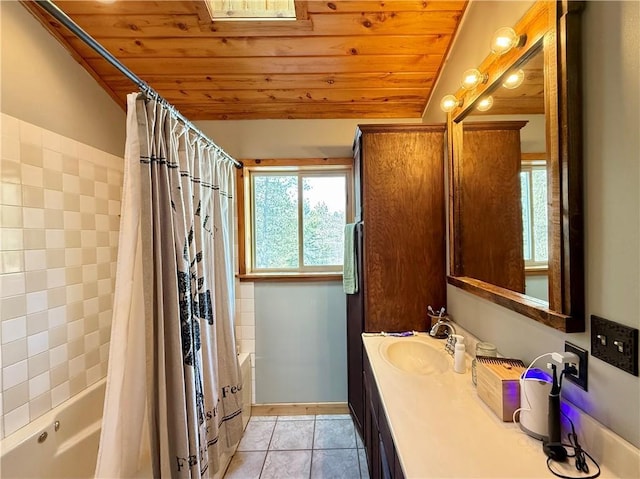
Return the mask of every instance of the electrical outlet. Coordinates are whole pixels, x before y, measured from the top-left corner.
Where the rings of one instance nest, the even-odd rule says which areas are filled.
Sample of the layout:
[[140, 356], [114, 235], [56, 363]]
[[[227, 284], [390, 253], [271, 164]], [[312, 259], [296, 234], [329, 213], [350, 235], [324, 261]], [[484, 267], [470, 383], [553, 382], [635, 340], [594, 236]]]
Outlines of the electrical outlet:
[[567, 341], [565, 344], [565, 351], [575, 353], [579, 359], [579, 363], [575, 365], [578, 371], [578, 375], [566, 374], [564, 377], [577, 385], [577, 386], [586, 391], [588, 390], [588, 351]]
[[591, 352], [593, 356], [598, 358], [633, 375], [638, 376], [638, 329], [634, 328], [593, 315], [591, 317]]

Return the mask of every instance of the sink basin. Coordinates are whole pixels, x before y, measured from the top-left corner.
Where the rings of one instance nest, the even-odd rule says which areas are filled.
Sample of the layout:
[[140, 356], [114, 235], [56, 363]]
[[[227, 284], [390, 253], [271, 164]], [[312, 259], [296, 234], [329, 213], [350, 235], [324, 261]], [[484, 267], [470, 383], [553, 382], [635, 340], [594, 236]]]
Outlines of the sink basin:
[[448, 362], [445, 353], [422, 341], [414, 339], [403, 338], [401, 339], [393, 339], [380, 345], [380, 352], [383, 359], [396, 368], [405, 372], [420, 375], [426, 375], [445, 372], [448, 368]]

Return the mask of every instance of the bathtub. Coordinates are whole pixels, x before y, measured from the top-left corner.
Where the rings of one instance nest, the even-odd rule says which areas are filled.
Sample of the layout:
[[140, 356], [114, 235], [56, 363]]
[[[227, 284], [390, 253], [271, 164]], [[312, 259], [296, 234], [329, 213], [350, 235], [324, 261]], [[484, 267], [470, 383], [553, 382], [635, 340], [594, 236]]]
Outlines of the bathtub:
[[106, 380], [102, 379], [1, 441], [2, 453], [0, 471], [3, 479], [24, 478], [86, 478], [93, 477], [99, 441]]
[[[75, 396], [43, 415], [4, 439], [0, 443], [0, 474], [3, 479], [50, 479], [57, 478], [71, 479], [80, 478], [84, 479], [93, 477], [99, 444], [106, 380], [102, 379]], [[249, 354], [240, 354], [239, 358], [243, 381], [243, 428], [247, 425], [251, 412], [251, 367]], [[219, 476], [221, 477], [233, 453], [223, 456]]]

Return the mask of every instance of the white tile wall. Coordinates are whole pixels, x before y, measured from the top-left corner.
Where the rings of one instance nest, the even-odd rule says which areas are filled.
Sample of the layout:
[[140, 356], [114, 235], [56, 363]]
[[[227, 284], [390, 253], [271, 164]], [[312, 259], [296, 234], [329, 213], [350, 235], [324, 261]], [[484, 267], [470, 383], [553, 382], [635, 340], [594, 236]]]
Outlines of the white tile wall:
[[253, 393], [252, 402], [255, 403], [255, 395], [256, 391], [255, 384], [255, 323], [254, 300], [254, 282], [242, 282], [236, 281], [236, 322], [235, 326], [236, 340], [239, 348], [239, 352], [246, 353], [250, 353], [251, 357], [252, 373], [252, 391]]
[[111, 306], [117, 249], [123, 164], [122, 159], [9, 116], [1, 114], [0, 196], [0, 412], [0, 438], [10, 434], [104, 376], [106, 372], [111, 322]]

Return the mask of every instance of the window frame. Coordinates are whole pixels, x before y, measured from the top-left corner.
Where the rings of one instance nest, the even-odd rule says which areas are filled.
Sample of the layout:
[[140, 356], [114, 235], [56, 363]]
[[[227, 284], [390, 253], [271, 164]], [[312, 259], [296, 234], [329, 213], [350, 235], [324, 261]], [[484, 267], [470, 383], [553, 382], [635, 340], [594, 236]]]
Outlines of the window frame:
[[[319, 176], [331, 176], [331, 174], [344, 174], [346, 178], [346, 223], [352, 222], [354, 217], [353, 196], [353, 158], [315, 158], [311, 159], [243, 159], [244, 168], [237, 171], [236, 182], [238, 226], [238, 276], [241, 281], [295, 281], [342, 280], [342, 265], [331, 269], [325, 267], [311, 266], [293, 269], [257, 269], [253, 267], [254, 261], [252, 221], [253, 205], [252, 182], [253, 173], [267, 173], [302, 174], [301, 177]], [[298, 212], [298, 225], [303, 226], [301, 217], [302, 205], [300, 202]], [[300, 238], [303, 233], [301, 226], [298, 233]], [[299, 241], [299, 256], [303, 246]]]
[[[548, 166], [545, 155], [541, 153], [522, 154], [521, 165], [521, 172], [528, 172], [529, 196], [528, 200], [531, 222], [529, 230], [529, 239], [532, 250], [532, 256], [535, 257], [535, 244], [533, 230], [533, 176], [532, 174], [534, 170], [544, 169], [548, 175]], [[549, 261], [543, 261], [525, 260], [525, 275], [534, 275], [547, 273]], [[547, 195], [549, 192], [548, 180], [547, 182]], [[523, 231], [525, 226], [523, 221]], [[547, 235], [549, 230], [547, 226]]]

